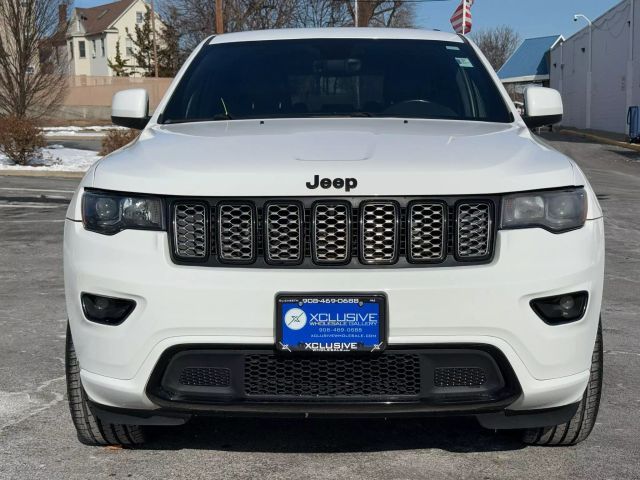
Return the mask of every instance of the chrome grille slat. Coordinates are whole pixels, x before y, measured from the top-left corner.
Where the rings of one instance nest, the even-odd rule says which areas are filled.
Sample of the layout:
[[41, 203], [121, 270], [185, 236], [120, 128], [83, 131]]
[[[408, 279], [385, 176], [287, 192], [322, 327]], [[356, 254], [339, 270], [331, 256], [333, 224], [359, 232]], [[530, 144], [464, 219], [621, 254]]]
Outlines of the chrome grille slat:
[[175, 254], [179, 257], [190, 260], [202, 260], [206, 258], [207, 254], [207, 208], [205, 204], [191, 202], [175, 203], [173, 210], [174, 248]]
[[349, 262], [351, 255], [351, 210], [349, 204], [332, 202], [334, 203], [316, 203], [312, 209], [312, 254], [314, 262], [318, 264], [343, 264]]
[[278, 263], [297, 263], [301, 261], [304, 255], [303, 238], [303, 217], [304, 213], [301, 205], [296, 203], [271, 203], [266, 206], [265, 211], [265, 224], [266, 244], [265, 253], [269, 262]]
[[366, 264], [391, 264], [397, 262], [399, 246], [399, 227], [400, 213], [398, 205], [394, 202], [382, 201], [365, 202], [361, 207], [360, 220], [360, 230], [361, 261]]
[[486, 202], [464, 202], [457, 205], [457, 211], [456, 248], [456, 257], [463, 260], [468, 260], [479, 259], [487, 257], [491, 252], [492, 213], [490, 204]]
[[446, 204], [440, 203], [416, 202], [409, 205], [408, 222], [408, 243], [407, 252], [410, 260], [417, 263], [422, 262], [439, 262], [445, 259], [447, 252], [447, 219], [448, 213]]
[[256, 225], [256, 213], [252, 204], [246, 203], [223, 203], [218, 205], [218, 251], [219, 257], [222, 261], [233, 262], [253, 262], [256, 256], [256, 237], [255, 233]]

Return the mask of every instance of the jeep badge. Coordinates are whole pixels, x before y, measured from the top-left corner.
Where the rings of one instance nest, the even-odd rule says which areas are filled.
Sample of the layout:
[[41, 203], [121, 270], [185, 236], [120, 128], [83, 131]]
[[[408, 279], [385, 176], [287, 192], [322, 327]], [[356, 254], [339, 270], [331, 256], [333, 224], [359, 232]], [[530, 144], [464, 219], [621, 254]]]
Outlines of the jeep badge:
[[314, 175], [313, 181], [305, 183], [307, 188], [313, 190], [319, 187], [319, 186], [324, 189], [328, 189], [332, 187], [336, 189], [343, 189], [348, 192], [357, 187], [358, 183], [355, 178], [334, 178], [336, 179], [324, 178], [320, 179], [320, 175]]

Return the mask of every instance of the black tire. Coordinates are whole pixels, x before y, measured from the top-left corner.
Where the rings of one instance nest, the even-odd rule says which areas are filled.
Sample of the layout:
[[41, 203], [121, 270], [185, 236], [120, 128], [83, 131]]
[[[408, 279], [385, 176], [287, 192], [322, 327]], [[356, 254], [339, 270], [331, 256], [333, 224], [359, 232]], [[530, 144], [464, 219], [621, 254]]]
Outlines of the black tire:
[[588, 385], [576, 413], [569, 422], [555, 426], [524, 430], [523, 442], [531, 445], [554, 446], [568, 446], [575, 445], [585, 440], [590, 434], [595, 424], [599, 409], [602, 389], [603, 367], [603, 352], [602, 327], [600, 322], [592, 356], [591, 371]]
[[76, 429], [78, 438], [81, 443], [92, 446], [134, 446], [143, 444], [145, 440], [142, 427], [135, 425], [125, 425], [105, 423], [93, 415], [88, 404], [86, 394], [81, 384], [79, 363], [76, 355], [69, 326], [67, 329], [65, 363], [67, 390], [71, 416]]

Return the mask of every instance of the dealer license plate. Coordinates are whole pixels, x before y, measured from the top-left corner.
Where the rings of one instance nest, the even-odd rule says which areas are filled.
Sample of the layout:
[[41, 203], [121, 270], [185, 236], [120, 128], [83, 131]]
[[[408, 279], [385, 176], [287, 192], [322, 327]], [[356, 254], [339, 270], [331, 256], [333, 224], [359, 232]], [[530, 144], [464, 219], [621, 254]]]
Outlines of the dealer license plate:
[[379, 294], [362, 295], [358, 294], [320, 295], [294, 294], [283, 294], [276, 297], [276, 345], [278, 350], [285, 352], [372, 352], [384, 350], [386, 344], [386, 296]]

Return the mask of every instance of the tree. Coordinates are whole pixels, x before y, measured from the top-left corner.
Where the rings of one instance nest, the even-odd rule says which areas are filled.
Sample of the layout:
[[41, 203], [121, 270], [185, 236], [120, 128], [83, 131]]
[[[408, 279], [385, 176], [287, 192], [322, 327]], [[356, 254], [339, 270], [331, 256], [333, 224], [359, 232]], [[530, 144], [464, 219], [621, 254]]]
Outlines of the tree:
[[108, 59], [108, 64], [110, 69], [114, 72], [115, 76], [120, 77], [124, 77], [129, 76], [128, 70], [129, 68], [128, 64], [128, 60], [123, 58], [121, 54], [120, 43], [119, 38], [116, 43], [116, 53], [113, 60]]
[[0, 114], [19, 118], [44, 116], [52, 112], [64, 99], [68, 86], [67, 71], [68, 65], [66, 61], [60, 60], [58, 46], [52, 39], [62, 36], [66, 33], [67, 25], [66, 18], [58, 17], [59, 0], [0, 0], [0, 68]]
[[500, 69], [515, 50], [520, 42], [520, 35], [511, 27], [505, 25], [501, 26], [482, 30], [471, 34], [473, 40], [483, 52], [493, 67], [496, 71]]
[[[358, 26], [366, 27], [370, 26], [377, 27], [412, 27], [413, 11], [410, 3], [399, 0], [368, 0], [366, 1], [358, 2], [358, 14], [357, 16]], [[348, 4], [351, 15], [354, 19], [355, 24], [356, 13], [353, 5], [349, 0]]]
[[[355, 13], [352, 0], [224, 0], [224, 15], [225, 31], [229, 32], [257, 29], [304, 27], [329, 27], [354, 26]], [[198, 43], [208, 36], [215, 34], [216, 17], [215, 12], [216, 0], [164, 0], [162, 17], [164, 25], [174, 28], [179, 38], [180, 49], [183, 55], [195, 48]], [[413, 4], [405, 0], [361, 0], [358, 17], [360, 25], [366, 25], [382, 27], [407, 27], [413, 24]], [[168, 15], [172, 8], [175, 14]]]
[[142, 70], [142, 75], [146, 77], [150, 77], [154, 75], [155, 71], [155, 64], [153, 56], [154, 46], [154, 35], [152, 25], [150, 8], [147, 5], [142, 24], [135, 24], [134, 35], [127, 29], [127, 35], [133, 44], [133, 56], [136, 68]]
[[186, 57], [180, 47], [180, 33], [176, 27], [178, 23], [179, 16], [177, 10], [173, 7], [169, 7], [166, 13], [167, 15], [164, 28], [159, 32], [158, 39], [159, 46], [158, 51], [159, 76], [164, 77], [174, 77], [184, 61]]
[[348, 3], [341, 0], [310, 0], [308, 1], [299, 1], [296, 13], [295, 23], [300, 26], [307, 27], [311, 27], [346, 26], [353, 25], [353, 17], [349, 7]]

